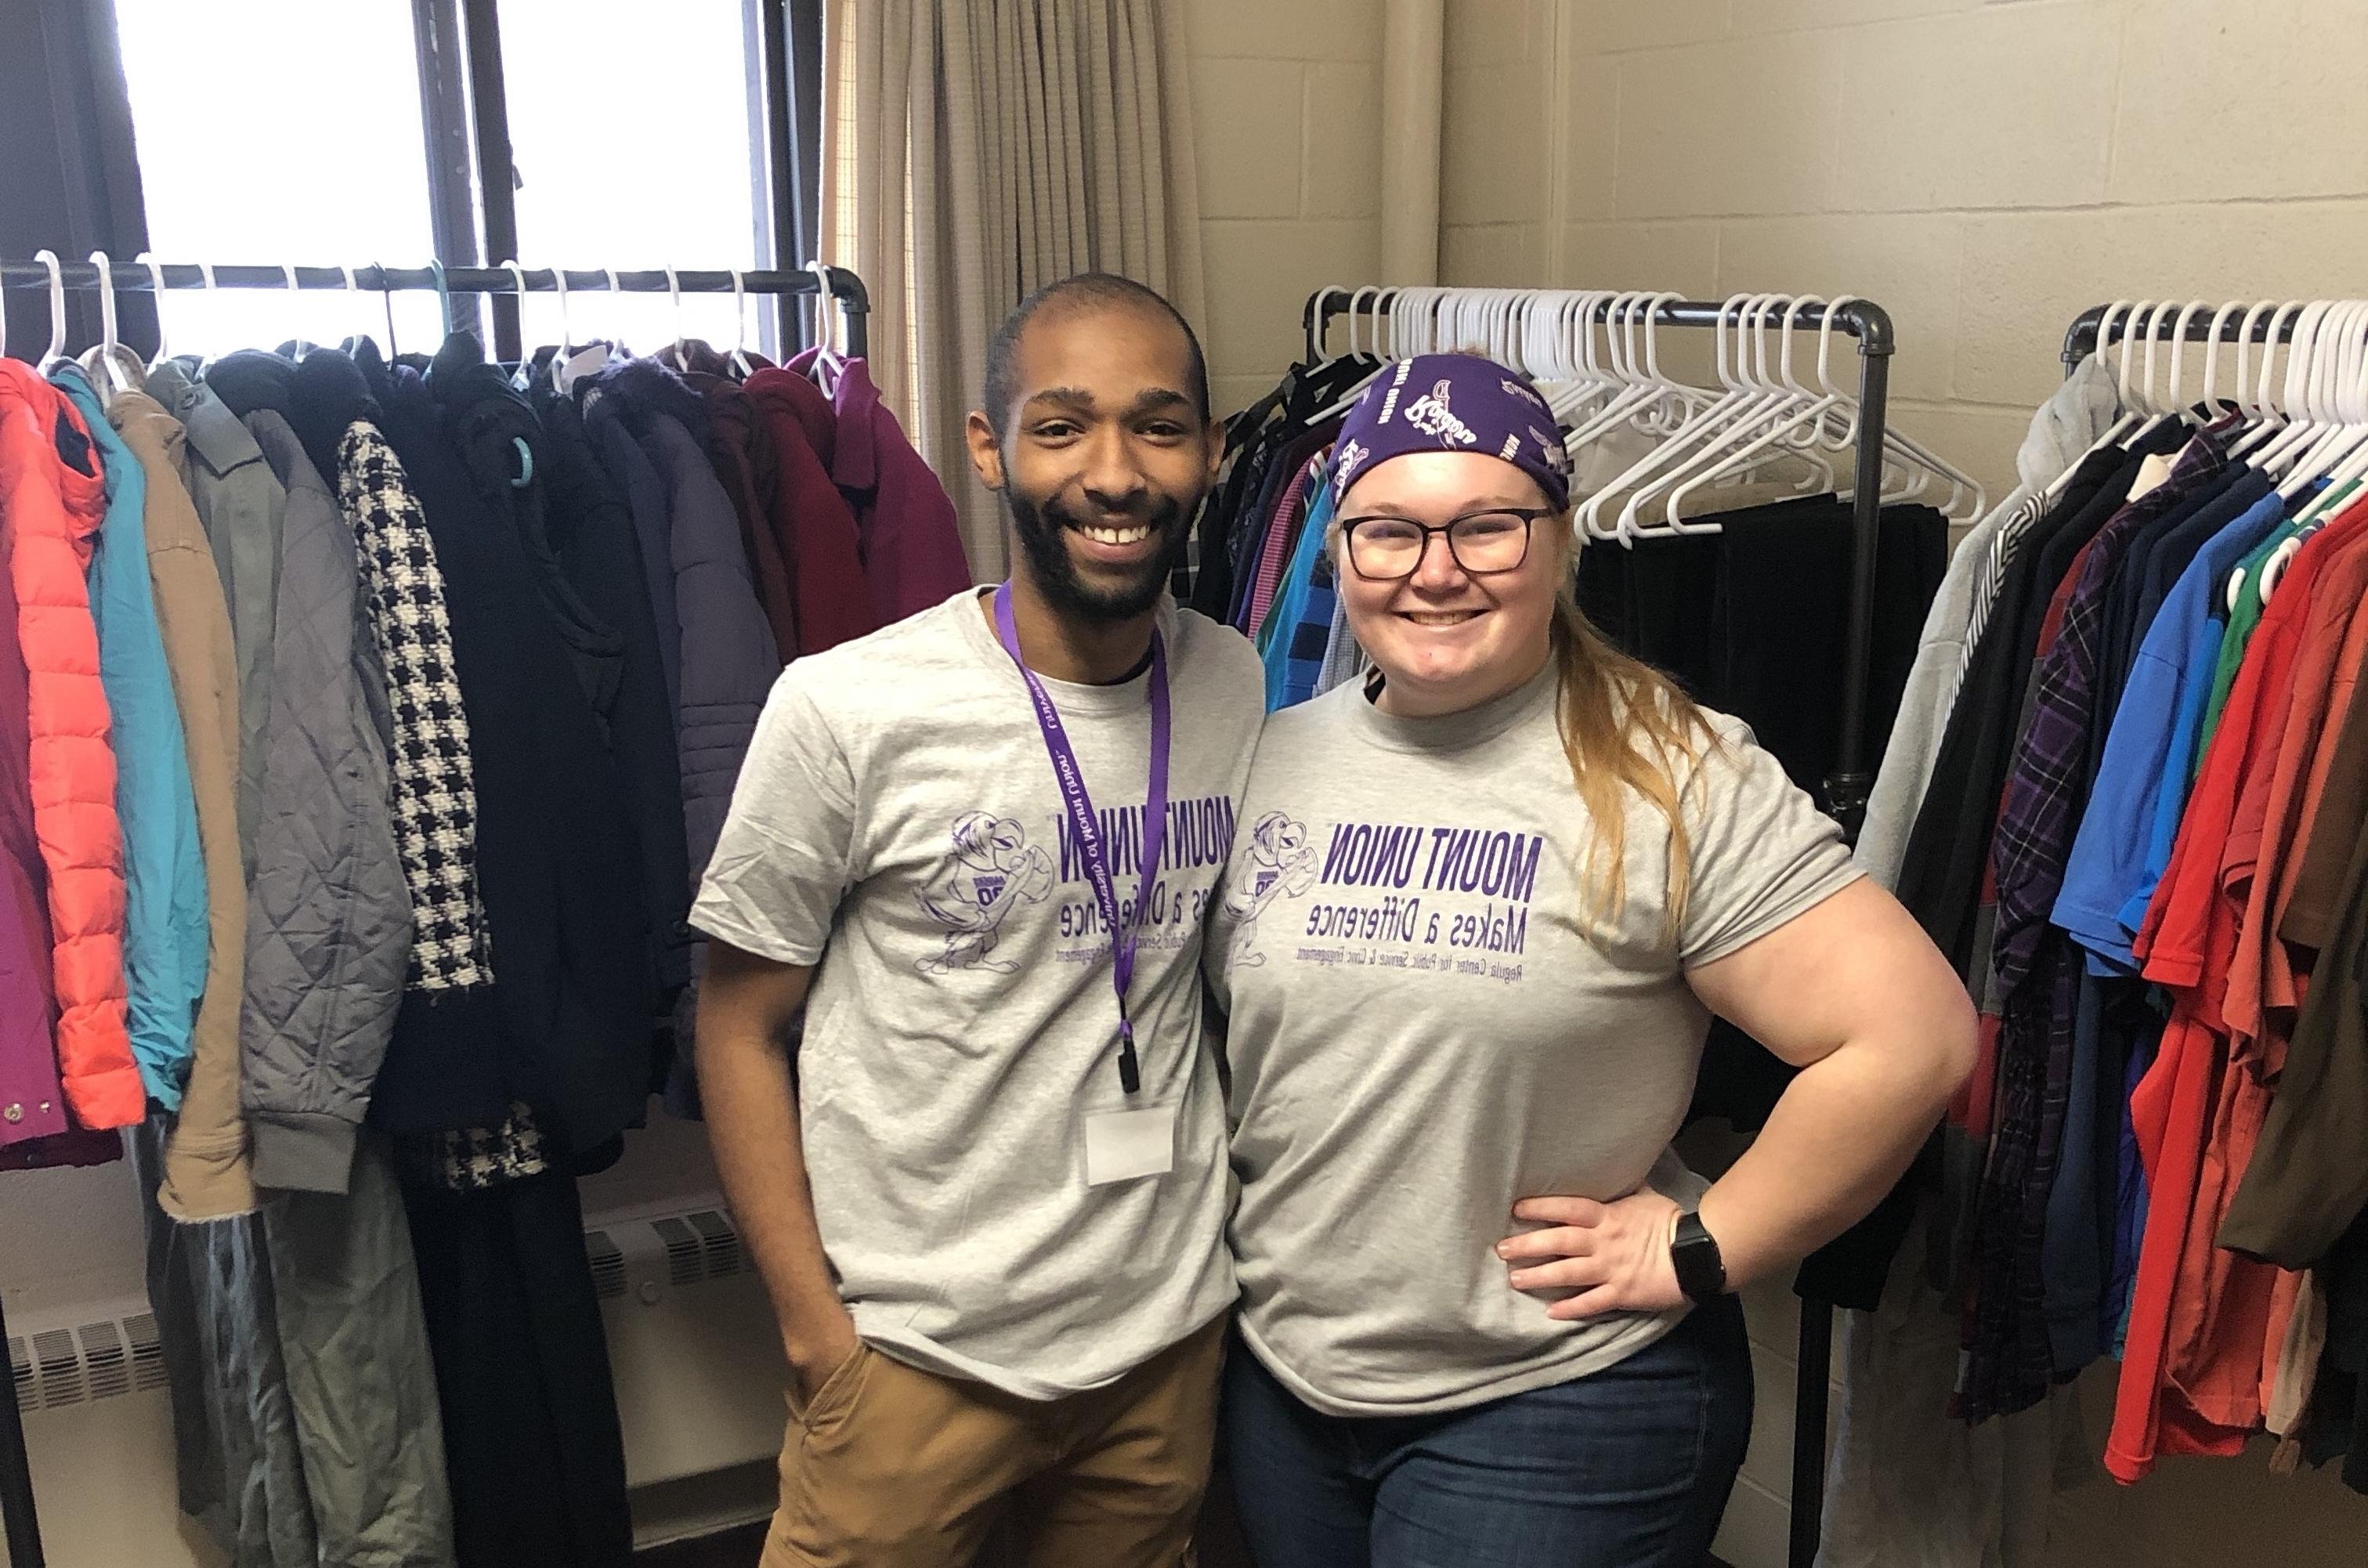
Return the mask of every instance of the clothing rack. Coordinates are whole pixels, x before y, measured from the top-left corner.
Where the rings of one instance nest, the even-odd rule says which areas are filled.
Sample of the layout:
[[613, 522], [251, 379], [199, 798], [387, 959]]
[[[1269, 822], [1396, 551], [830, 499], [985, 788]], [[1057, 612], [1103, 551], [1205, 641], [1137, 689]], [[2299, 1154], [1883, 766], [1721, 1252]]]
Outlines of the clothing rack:
[[[154, 268], [142, 262], [114, 263], [109, 271], [114, 290], [138, 292], [219, 288], [319, 290], [384, 294], [399, 290], [512, 296], [524, 292], [557, 293], [558, 286], [551, 268], [521, 268], [517, 276], [502, 267], [384, 267], [374, 263], [350, 269], [313, 266], [220, 266], [208, 268], [193, 263], [158, 262]], [[847, 353], [860, 358], [868, 353], [869, 294], [860, 278], [844, 267], [817, 266], [804, 269], [683, 270], [645, 269], [616, 272], [566, 269], [567, 291], [721, 294], [740, 291], [772, 296], [813, 296], [826, 291], [842, 312]], [[40, 261], [0, 260], [0, 288], [49, 288], [51, 269]], [[89, 262], [65, 262], [58, 267], [58, 280], [66, 289], [95, 291], [102, 286], [99, 267]]]
[[[2125, 303], [2092, 306], [2080, 313], [2067, 329], [2061, 356], [2068, 377], [2079, 363], [2106, 344], [2143, 335], [2160, 341], [2214, 342], [2291, 343], [2301, 316], [2298, 309], [2275, 309], [2253, 319], [2248, 333], [2243, 317], [2224, 317], [2215, 322], [2212, 314], [2203, 311], [2188, 313], [2182, 335], [2178, 312], [2132, 307]], [[2109, 315], [2115, 318], [2103, 343], [2100, 341]], [[2139, 316], [2146, 318], [2146, 329], [2140, 329]]]
[[[111, 266], [104, 280], [121, 291], [189, 290], [220, 288], [369, 292], [425, 291], [496, 295], [557, 291], [560, 286], [553, 269], [431, 266], [416, 267], [229, 265], [210, 267], [190, 263], [135, 262]], [[828, 296], [840, 309], [846, 353], [860, 358], [868, 353], [869, 293], [860, 276], [844, 268], [818, 264], [806, 269], [588, 271], [567, 269], [564, 287], [573, 291], [714, 294], [742, 292], [776, 296]], [[0, 1524], [5, 1524], [8, 1568], [44, 1568], [46, 1561], [40, 1539], [20, 1409], [18, 1380], [30, 1383], [33, 1347], [27, 1342], [25, 1371], [18, 1373], [12, 1355], [6, 1382], [0, 1382]], [[96, 290], [102, 288], [102, 272], [95, 263], [28, 261], [0, 260], [0, 288]], [[0, 1313], [0, 1346], [8, 1346], [4, 1312]]]
[[[1882, 306], [1848, 298], [1839, 304], [1803, 312], [1791, 323], [1804, 329], [1829, 324], [1856, 339], [1861, 363], [1853, 508], [1854, 545], [1840, 727], [1835, 768], [1826, 780], [1827, 808], [1854, 842], [1872, 788], [1865, 744], [1889, 363], [1896, 344], [1891, 319]], [[1789, 1568], [1812, 1568], [1820, 1543], [1828, 1420], [1833, 1304], [1805, 1295], [1801, 1299], [1788, 1559]], [[1395, 296], [1395, 290], [1344, 291], [1333, 288], [1310, 296], [1302, 317], [1308, 361], [1319, 358], [1331, 320], [1354, 309], [1380, 313]], [[1655, 304], [1648, 318], [1655, 326], [1714, 329], [1727, 324], [1734, 307], [1725, 302], [1663, 300]], [[1609, 298], [1594, 304], [1589, 322], [1609, 325], [1613, 302]]]

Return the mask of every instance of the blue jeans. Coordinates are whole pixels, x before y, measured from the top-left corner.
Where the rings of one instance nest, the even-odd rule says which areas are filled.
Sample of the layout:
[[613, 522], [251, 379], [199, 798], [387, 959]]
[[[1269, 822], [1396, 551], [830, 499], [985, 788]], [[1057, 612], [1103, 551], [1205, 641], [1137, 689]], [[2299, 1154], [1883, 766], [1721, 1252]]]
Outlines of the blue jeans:
[[1222, 1420], [1240, 1523], [1260, 1568], [1697, 1568], [1706, 1557], [1748, 1443], [1754, 1398], [1750, 1359], [1740, 1304], [1731, 1298], [1694, 1312], [1672, 1333], [1623, 1362], [1588, 1377], [1434, 1416], [1340, 1419], [1314, 1411], [1281, 1386], [1238, 1341], [1228, 1358]]

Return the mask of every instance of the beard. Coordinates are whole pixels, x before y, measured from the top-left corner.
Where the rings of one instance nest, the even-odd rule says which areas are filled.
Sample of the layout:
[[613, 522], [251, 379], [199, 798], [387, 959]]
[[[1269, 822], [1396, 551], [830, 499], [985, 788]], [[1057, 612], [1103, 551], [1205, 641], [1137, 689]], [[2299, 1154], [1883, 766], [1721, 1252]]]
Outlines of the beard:
[[1087, 583], [1078, 573], [1064, 536], [1082, 521], [1056, 498], [1039, 506], [1014, 488], [1006, 492], [1019, 540], [1038, 588], [1048, 605], [1062, 614], [1090, 624], [1110, 624], [1135, 619], [1156, 606], [1185, 551], [1187, 534], [1182, 523], [1186, 509], [1176, 496], [1152, 492], [1122, 516], [1127, 523], [1149, 528], [1160, 549], [1127, 579], [1110, 588]]

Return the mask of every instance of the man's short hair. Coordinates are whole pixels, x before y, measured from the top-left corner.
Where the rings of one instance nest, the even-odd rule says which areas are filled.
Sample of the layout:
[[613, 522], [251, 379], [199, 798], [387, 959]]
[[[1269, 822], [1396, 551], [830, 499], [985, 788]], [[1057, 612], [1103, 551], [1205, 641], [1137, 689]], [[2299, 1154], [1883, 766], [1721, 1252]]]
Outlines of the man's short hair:
[[985, 409], [991, 426], [999, 437], [1004, 433], [1016, 389], [1013, 383], [1013, 360], [1019, 340], [1033, 318], [1049, 309], [1068, 312], [1124, 307], [1165, 317], [1182, 334], [1188, 347], [1188, 386], [1184, 389], [1192, 400], [1204, 426], [1212, 419], [1204, 352], [1192, 328], [1177, 308], [1157, 291], [1132, 279], [1110, 273], [1092, 272], [1076, 275], [1041, 288], [1023, 300], [1007, 317], [989, 343], [985, 386]]

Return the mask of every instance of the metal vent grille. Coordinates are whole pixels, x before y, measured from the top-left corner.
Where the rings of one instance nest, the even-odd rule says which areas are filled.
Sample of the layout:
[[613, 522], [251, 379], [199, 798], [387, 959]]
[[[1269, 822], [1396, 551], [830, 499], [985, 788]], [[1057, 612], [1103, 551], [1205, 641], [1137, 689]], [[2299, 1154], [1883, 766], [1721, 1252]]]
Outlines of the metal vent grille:
[[142, 1313], [121, 1320], [97, 1320], [69, 1329], [50, 1330], [6, 1342], [10, 1369], [19, 1407], [27, 1410], [62, 1408], [165, 1387], [167, 1380], [154, 1313]]
[[160, 1335], [154, 1313], [140, 1313], [123, 1320], [121, 1326], [130, 1347], [132, 1389], [142, 1392], [165, 1388], [167, 1378]]
[[61, 1329], [36, 1334], [31, 1341], [43, 1408], [56, 1408], [85, 1403], [89, 1396], [85, 1383], [80, 1358], [73, 1332]]
[[605, 1230], [594, 1230], [586, 1232], [586, 1244], [597, 1299], [605, 1301], [622, 1297], [627, 1290], [624, 1255]]
[[685, 1216], [685, 1221], [699, 1234], [705, 1263], [705, 1278], [715, 1279], [743, 1273], [746, 1267], [740, 1240], [731, 1220], [720, 1211], [711, 1210], [692, 1212]]
[[84, 1324], [78, 1332], [88, 1396], [94, 1400], [117, 1396], [130, 1392], [132, 1386], [130, 1350], [120, 1325], [110, 1321]]
[[667, 1216], [650, 1221], [666, 1249], [669, 1285], [679, 1287], [699, 1282], [706, 1277], [703, 1254], [699, 1234], [682, 1217]]

